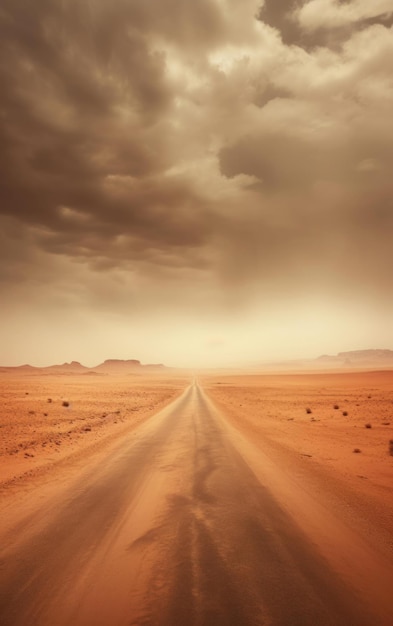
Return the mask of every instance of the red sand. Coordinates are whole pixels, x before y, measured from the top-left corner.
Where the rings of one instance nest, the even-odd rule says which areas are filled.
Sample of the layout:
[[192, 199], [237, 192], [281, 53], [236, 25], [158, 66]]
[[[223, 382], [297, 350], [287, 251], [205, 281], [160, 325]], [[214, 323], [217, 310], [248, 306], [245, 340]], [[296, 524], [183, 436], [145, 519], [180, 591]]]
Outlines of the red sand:
[[[277, 623], [391, 625], [391, 588], [393, 580], [393, 457], [389, 453], [389, 440], [393, 438], [393, 371], [363, 373], [254, 375], [202, 372], [194, 385], [187, 373], [165, 373], [122, 377], [108, 376], [1, 375], [1, 487], [4, 506], [0, 522], [3, 564], [3, 601], [7, 624], [25, 626], [26, 616], [37, 610], [40, 626], [50, 626], [61, 605], [63, 626], [75, 610], [79, 626], [94, 623], [126, 626], [131, 619], [171, 626], [175, 623], [193, 623], [195, 617], [214, 609], [215, 623], [245, 625], [250, 623], [271, 624]], [[255, 618], [255, 605], [262, 614]], [[21, 593], [21, 603], [12, 600]]]

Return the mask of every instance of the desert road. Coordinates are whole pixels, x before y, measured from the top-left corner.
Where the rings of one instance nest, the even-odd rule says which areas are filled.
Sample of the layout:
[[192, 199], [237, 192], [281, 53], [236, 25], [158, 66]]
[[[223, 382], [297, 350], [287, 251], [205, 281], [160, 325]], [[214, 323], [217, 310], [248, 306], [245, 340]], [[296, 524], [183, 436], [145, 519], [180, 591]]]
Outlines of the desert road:
[[[314, 517], [311, 496], [297, 499], [290, 484], [286, 487], [298, 504], [298, 518], [283, 506], [285, 484], [280, 498], [274, 492], [273, 468], [253, 446], [253, 441], [246, 443], [220, 413], [196, 381], [179, 398], [111, 448], [67, 482], [60, 482], [50, 496], [38, 492], [36, 509], [19, 510], [19, 520], [0, 535], [0, 622], [2, 626], [385, 626], [393, 625], [393, 569], [380, 553], [373, 552], [355, 532], [326, 516], [327, 545], [318, 546], [318, 519], [322, 518], [317, 503]], [[307, 507], [311, 533], [302, 519], [302, 506]]]

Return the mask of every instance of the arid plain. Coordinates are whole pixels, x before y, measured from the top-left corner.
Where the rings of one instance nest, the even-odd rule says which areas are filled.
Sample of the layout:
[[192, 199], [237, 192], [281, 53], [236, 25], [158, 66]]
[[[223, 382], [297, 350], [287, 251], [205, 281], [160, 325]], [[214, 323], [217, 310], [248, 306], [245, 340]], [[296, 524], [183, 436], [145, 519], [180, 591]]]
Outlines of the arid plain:
[[125, 625], [262, 625], [305, 626], [313, 624], [389, 626], [393, 621], [391, 594], [393, 579], [393, 458], [388, 445], [393, 436], [393, 371], [267, 373], [219, 371], [180, 371], [163, 369], [124, 375], [104, 373], [35, 373], [11, 370], [0, 373], [0, 470], [2, 507], [0, 521], [0, 613], [4, 626]]
[[1, 426], [0, 433], [0, 465], [1, 487], [3, 492], [49, 471], [56, 471], [60, 461], [70, 463], [81, 454], [85, 459], [138, 425], [158, 411], [180, 394], [188, 382], [189, 376], [172, 376], [156, 374], [115, 375], [101, 374], [11, 374], [0, 375]]

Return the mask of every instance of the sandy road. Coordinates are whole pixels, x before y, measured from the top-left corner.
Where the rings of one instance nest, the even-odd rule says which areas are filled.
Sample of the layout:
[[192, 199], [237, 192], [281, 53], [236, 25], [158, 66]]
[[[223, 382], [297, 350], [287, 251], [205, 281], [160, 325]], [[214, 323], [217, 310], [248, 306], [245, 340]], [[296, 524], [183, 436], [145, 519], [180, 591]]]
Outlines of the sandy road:
[[[370, 554], [370, 572], [354, 578], [346, 577], [324, 551], [317, 548], [313, 533], [308, 536], [306, 524], [298, 524], [275, 496], [270, 474], [275, 468], [258, 462], [258, 451], [248, 447], [215, 409], [198, 384], [194, 383], [181, 397], [92, 464], [88, 464], [73, 482], [60, 485], [56, 496], [46, 497], [38, 492], [36, 510], [20, 511], [19, 520], [0, 535], [0, 623], [4, 626], [249, 626], [253, 625], [302, 626], [388, 626], [393, 623], [393, 611], [390, 607], [393, 569], [379, 554]], [[364, 547], [360, 538], [349, 530], [345, 538], [350, 555], [362, 554]], [[329, 538], [339, 546], [342, 540], [339, 521]], [[370, 584], [377, 577], [377, 585]]]

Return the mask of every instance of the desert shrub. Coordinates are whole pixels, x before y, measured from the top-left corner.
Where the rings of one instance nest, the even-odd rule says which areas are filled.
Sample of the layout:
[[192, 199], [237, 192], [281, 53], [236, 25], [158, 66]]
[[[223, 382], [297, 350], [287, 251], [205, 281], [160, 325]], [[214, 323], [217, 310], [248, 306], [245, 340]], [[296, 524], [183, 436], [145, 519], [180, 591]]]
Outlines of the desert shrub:
[[347, 411], [343, 411], [342, 415], [344, 416], [348, 416], [348, 412]]
[[392, 457], [393, 455], [393, 440], [392, 438], [389, 442], [389, 453]]
[[69, 407], [70, 403], [67, 401], [63, 401], [62, 404], [63, 407]]
[[366, 429], [370, 429], [372, 428], [372, 424], [370, 423], [366, 423], [365, 426]]
[[312, 412], [312, 410], [310, 408], [306, 408], [306, 412], [307, 414], [311, 414]]
[[339, 409], [339, 405], [337, 404], [335, 404], [334, 407], [335, 410], [338, 410]]
[[361, 453], [361, 450], [358, 448], [354, 448], [353, 453]]

